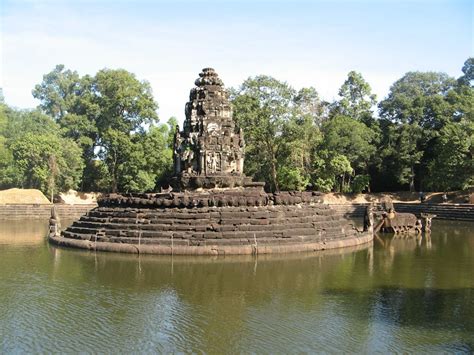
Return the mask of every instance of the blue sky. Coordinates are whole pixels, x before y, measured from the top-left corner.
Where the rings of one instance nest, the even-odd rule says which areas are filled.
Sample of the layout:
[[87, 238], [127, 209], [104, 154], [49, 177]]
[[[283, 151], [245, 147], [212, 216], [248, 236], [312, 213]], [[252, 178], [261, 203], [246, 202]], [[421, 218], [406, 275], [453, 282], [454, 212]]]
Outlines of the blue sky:
[[266, 74], [288, 82], [294, 87], [314, 86], [325, 100], [337, 99], [337, 91], [350, 70], [360, 71], [380, 100], [388, 93], [390, 85], [408, 71], [442, 71], [458, 78], [465, 60], [474, 54], [473, 0], [437, 0], [397, 1], [393, 0], [277, 1], [264, 0], [228, 1], [179, 0], [175, 1], [115, 1], [1, 0], [1, 63], [0, 82], [7, 104], [21, 108], [35, 107], [38, 103], [31, 95], [32, 88], [42, 80], [42, 75], [52, 70], [57, 63], [84, 74], [93, 74], [103, 68], [123, 68], [150, 82], [160, 107], [159, 116], [164, 123], [172, 114], [181, 121], [184, 117], [184, 105], [197, 74], [204, 67], [214, 67], [228, 87], [237, 85], [250, 76]]

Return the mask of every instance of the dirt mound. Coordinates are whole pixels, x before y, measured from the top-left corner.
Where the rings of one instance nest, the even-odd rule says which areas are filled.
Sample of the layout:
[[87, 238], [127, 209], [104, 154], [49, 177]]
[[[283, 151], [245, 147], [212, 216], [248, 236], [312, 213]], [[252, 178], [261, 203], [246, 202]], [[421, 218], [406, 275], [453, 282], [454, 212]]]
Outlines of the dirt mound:
[[100, 195], [100, 193], [96, 193], [92, 192], [90, 193], [78, 192], [74, 190], [69, 190], [68, 192], [62, 193], [59, 196], [59, 201], [56, 202], [67, 204], [75, 205], [82, 204], [95, 204], [97, 203], [97, 199]]
[[0, 204], [50, 204], [50, 202], [41, 191], [34, 189], [22, 189], [15, 188], [11, 189], [0, 191]]

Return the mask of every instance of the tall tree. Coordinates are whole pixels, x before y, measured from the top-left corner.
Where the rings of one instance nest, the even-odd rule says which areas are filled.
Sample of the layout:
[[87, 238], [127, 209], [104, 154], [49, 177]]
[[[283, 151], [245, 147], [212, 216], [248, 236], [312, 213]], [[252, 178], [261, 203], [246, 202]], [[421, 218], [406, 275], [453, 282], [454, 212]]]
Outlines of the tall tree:
[[77, 187], [80, 181], [83, 165], [80, 148], [71, 139], [62, 137], [58, 126], [51, 118], [36, 111], [24, 111], [13, 114], [7, 125], [7, 134], [5, 144], [9, 151], [10, 159], [6, 170], [11, 172], [10, 181], [1, 181], [6, 176], [1, 174], [0, 184], [7, 187], [37, 188], [50, 195], [53, 191], [62, 191]]
[[52, 116], [59, 125], [64, 136], [73, 139], [82, 149], [82, 156], [85, 163], [85, 169], [83, 173], [82, 184], [82, 189], [89, 189], [93, 187], [92, 181], [97, 174], [96, 165], [94, 161], [95, 157], [94, 149], [98, 138], [98, 130], [96, 124], [96, 119], [99, 112], [99, 108], [94, 98], [93, 87], [93, 78], [87, 75], [82, 77], [75, 71], [65, 69], [64, 65], [57, 65], [51, 72], [44, 75], [43, 80], [40, 84], [36, 85], [32, 92], [33, 96], [41, 101], [39, 107], [45, 114]]
[[365, 80], [360, 73], [354, 71], [350, 71], [347, 78], [341, 87], [338, 93], [341, 99], [335, 102], [333, 106], [333, 115], [336, 114], [347, 116], [362, 122], [369, 123], [373, 121], [373, 113], [372, 109], [376, 103], [376, 95], [372, 94], [370, 85]]
[[40, 107], [44, 112], [52, 117], [57, 121], [59, 121], [70, 113], [75, 113], [76, 104], [81, 95], [82, 91], [81, 78], [77, 72], [66, 69], [64, 65], [60, 64], [55, 67], [50, 73], [44, 75], [42, 83], [35, 86], [35, 87], [32, 91], [33, 97], [41, 101]]
[[308, 88], [303, 88], [299, 90], [293, 100], [298, 116], [303, 116], [311, 120], [316, 126], [320, 127], [327, 118], [328, 117], [329, 103], [322, 100], [317, 91], [313, 86]]
[[458, 80], [458, 82], [462, 85], [470, 86], [471, 88], [474, 87], [474, 57], [470, 57], [465, 61], [463, 66], [462, 69], [463, 74]]
[[[130, 159], [140, 159], [137, 150], [142, 149], [137, 146], [134, 138], [136, 134], [143, 134], [145, 125], [151, 125], [159, 119], [156, 113], [158, 106], [154, 100], [149, 82], [137, 80], [134, 75], [124, 70], [113, 70], [105, 69], [98, 72], [95, 77], [93, 87], [94, 101], [99, 108], [96, 123], [98, 131], [98, 138], [97, 145], [100, 149], [99, 156], [106, 163], [111, 179], [111, 189], [114, 193], [121, 186], [127, 186], [123, 180], [127, 180], [126, 167]], [[149, 190], [151, 183], [149, 179], [142, 179], [143, 187]], [[132, 153], [136, 155], [131, 157]]]
[[[46, 113], [52, 116], [58, 123], [64, 136], [74, 139], [82, 148], [86, 168], [83, 173], [83, 189], [98, 188], [104, 188], [109, 184], [114, 192], [121, 186], [129, 186], [120, 180], [126, 179], [124, 175], [127, 170], [123, 167], [129, 155], [141, 149], [135, 141], [142, 141], [133, 136], [137, 134], [144, 134], [145, 127], [156, 122], [157, 118], [156, 110], [158, 106], [154, 100], [149, 83], [145, 81], [140, 81], [132, 74], [122, 69], [116, 70], [104, 69], [100, 71], [93, 77], [87, 75], [80, 78], [77, 72], [65, 69], [63, 65], [58, 65], [52, 72], [45, 75], [41, 84], [37, 85], [33, 91], [33, 96], [40, 100], [40, 108]], [[150, 182], [139, 184], [149, 189]]]
[[[376, 135], [373, 130], [368, 127], [363, 123], [346, 116], [339, 115], [334, 117], [326, 122], [322, 128], [323, 138], [319, 147], [320, 151], [331, 152], [327, 155], [330, 159], [332, 154], [336, 154], [340, 156], [344, 156], [349, 162], [356, 175], [368, 175], [368, 170], [376, 151], [375, 141]], [[327, 161], [325, 166], [330, 166]]]
[[246, 164], [245, 169], [246, 173], [260, 180], [269, 182], [270, 190], [279, 190], [278, 173], [278, 159], [283, 143], [282, 135], [285, 123], [292, 117], [292, 105], [295, 94], [295, 90], [285, 83], [268, 76], [258, 76], [247, 79], [233, 95], [234, 116], [238, 124], [244, 131], [246, 139]]
[[445, 125], [440, 131], [439, 137], [437, 137], [434, 147], [435, 157], [429, 164], [430, 176], [429, 174], [428, 184], [432, 189], [437, 190], [445, 191], [457, 189], [463, 189], [474, 185], [474, 121], [468, 121], [463, 119], [461, 122], [452, 122]]
[[432, 158], [428, 164], [429, 175], [427, 177], [427, 183], [432, 189], [447, 190], [466, 188], [474, 184], [474, 103], [474, 58], [468, 58], [465, 62], [462, 68], [463, 75], [457, 81], [456, 85], [446, 95], [446, 102], [451, 108], [452, 115], [450, 120], [446, 122], [432, 141]]
[[[421, 189], [423, 178], [427, 175], [429, 161], [434, 157], [431, 148], [439, 130], [455, 116], [455, 108], [449, 104], [446, 98], [457, 82], [445, 73], [425, 72], [409, 72], [393, 84], [387, 98], [379, 103], [380, 116], [397, 126], [393, 127], [387, 123], [383, 126], [395, 128], [383, 134], [391, 136], [383, 140], [387, 144], [382, 147], [386, 159], [395, 160], [395, 162], [384, 162], [385, 167], [389, 165], [397, 169], [391, 172], [398, 177], [399, 183], [404, 184], [408, 182], [411, 191], [415, 190], [415, 179], [417, 175]], [[398, 142], [398, 145], [393, 145], [393, 142]]]

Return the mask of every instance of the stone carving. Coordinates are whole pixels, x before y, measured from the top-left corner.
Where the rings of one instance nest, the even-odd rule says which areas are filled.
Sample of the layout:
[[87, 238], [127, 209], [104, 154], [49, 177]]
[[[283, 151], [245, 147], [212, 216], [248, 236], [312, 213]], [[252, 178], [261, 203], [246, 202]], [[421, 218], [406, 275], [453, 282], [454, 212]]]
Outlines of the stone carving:
[[[371, 207], [366, 209], [366, 212], [364, 217], [364, 221], [376, 217], [378, 223], [373, 222], [372, 225], [373, 232], [377, 232], [379, 231], [393, 233], [409, 233], [418, 231], [417, 220], [416, 215], [409, 213], [400, 213], [395, 211], [392, 200], [388, 197], [384, 197], [380, 202], [377, 210], [375, 210]], [[368, 225], [366, 230], [369, 230]]]
[[426, 233], [431, 233], [432, 219], [437, 216], [434, 214], [425, 213], [421, 213], [421, 216], [424, 220], [424, 228], [423, 228]]
[[193, 189], [200, 187], [208, 188], [219, 187], [232, 187], [245, 186], [251, 183], [251, 179], [243, 174], [244, 153], [245, 145], [242, 129], [237, 129], [232, 117], [232, 110], [228, 95], [221, 80], [213, 68], [204, 68], [195, 82], [196, 87], [191, 89], [189, 101], [185, 107], [185, 121], [181, 133], [177, 128], [174, 141], [174, 178], [172, 182], [173, 186], [179, 190]]

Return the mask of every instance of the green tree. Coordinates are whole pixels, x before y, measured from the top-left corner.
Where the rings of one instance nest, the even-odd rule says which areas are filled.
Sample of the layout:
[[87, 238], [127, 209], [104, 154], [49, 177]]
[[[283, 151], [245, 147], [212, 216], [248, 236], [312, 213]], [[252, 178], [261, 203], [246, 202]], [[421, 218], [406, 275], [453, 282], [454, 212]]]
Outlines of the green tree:
[[103, 69], [96, 74], [93, 80], [93, 99], [99, 109], [96, 120], [96, 124], [100, 133], [113, 129], [127, 134], [134, 131], [143, 130], [143, 125], [155, 123], [158, 119], [156, 112], [158, 106], [153, 97], [150, 84], [146, 81], [139, 81], [134, 74], [122, 69], [115, 70], [107, 69]]
[[474, 185], [474, 121], [462, 120], [460, 123], [452, 122], [445, 125], [441, 130], [439, 136], [436, 140], [434, 148], [435, 155], [435, 159], [430, 162], [429, 167], [430, 174], [428, 184], [432, 189], [445, 191], [457, 189], [463, 189]]
[[316, 90], [311, 87], [296, 91], [286, 83], [267, 76], [258, 76], [246, 80], [239, 89], [233, 91], [232, 96], [234, 111], [234, 116], [239, 126], [243, 129], [246, 142], [246, 155], [245, 172], [258, 180], [267, 182], [270, 190], [290, 189], [302, 190], [306, 188], [310, 182], [313, 166], [312, 162], [316, 146], [321, 136], [318, 127], [325, 118], [327, 104], [320, 99]]
[[462, 68], [463, 75], [458, 79], [456, 84], [453, 89], [449, 90], [445, 99], [448, 105], [450, 105], [452, 114], [451, 120], [446, 122], [432, 141], [432, 158], [428, 164], [428, 170], [427, 183], [432, 189], [447, 190], [466, 188], [474, 184], [474, 177], [473, 156], [474, 150], [473, 143], [474, 121], [474, 58], [468, 58], [465, 62]]
[[98, 130], [96, 124], [96, 119], [99, 112], [99, 108], [94, 98], [94, 94], [93, 90], [94, 86], [93, 78], [87, 75], [82, 77], [75, 71], [65, 69], [64, 65], [58, 65], [49, 73], [44, 75], [42, 83], [36, 85], [32, 92], [33, 96], [40, 101], [39, 107], [43, 112], [52, 117], [60, 125], [63, 136], [73, 139], [82, 149], [82, 154], [85, 164], [82, 181], [82, 189], [90, 189], [94, 184], [93, 180], [100, 179], [96, 168], [94, 148], [98, 139]]
[[19, 111], [10, 108], [4, 104], [0, 104], [0, 157], [0, 188], [16, 187], [37, 188], [48, 194], [54, 191], [76, 188], [80, 180], [82, 165], [81, 152], [75, 142], [67, 138], [63, 138], [60, 134], [59, 126], [54, 122], [52, 118], [37, 111]]
[[458, 79], [458, 81], [461, 85], [470, 86], [471, 88], [474, 87], [474, 57], [469, 57], [465, 62], [462, 68], [463, 75]]
[[281, 146], [277, 160], [278, 164], [278, 171], [277, 176], [280, 188], [287, 190], [304, 190], [310, 185], [313, 168], [313, 162], [316, 152], [316, 148], [321, 139], [321, 133], [318, 126], [323, 122], [321, 107], [317, 104], [319, 96], [314, 88], [303, 88], [297, 94], [292, 103], [292, 115], [284, 122], [281, 137]]
[[322, 128], [323, 136], [319, 149], [323, 151], [345, 157], [349, 161], [350, 165], [354, 170], [355, 174], [360, 174], [367, 175], [369, 167], [376, 153], [376, 147], [375, 145], [376, 135], [373, 130], [368, 127], [363, 123], [346, 116], [339, 115], [332, 118], [324, 123]]
[[279, 190], [278, 171], [278, 158], [284, 142], [282, 136], [284, 126], [293, 114], [292, 104], [295, 96], [295, 90], [285, 83], [268, 76], [259, 76], [248, 79], [232, 94], [233, 98], [234, 116], [238, 124], [244, 131], [246, 142], [246, 159], [245, 172], [259, 180], [268, 182], [271, 190]]
[[454, 86], [456, 81], [445, 73], [429, 72], [408, 72], [400, 79], [394, 83], [390, 89], [388, 97], [379, 103], [380, 113], [381, 117], [388, 119], [393, 122], [401, 123], [416, 124], [425, 129], [439, 129], [443, 123], [450, 119], [453, 114], [450, 109], [446, 104], [444, 99], [447, 94]]
[[[158, 120], [156, 110], [158, 106], [154, 100], [149, 83], [137, 80], [134, 75], [124, 70], [113, 70], [105, 69], [98, 72], [94, 79], [94, 100], [99, 108], [99, 112], [96, 119], [96, 124], [99, 134], [97, 145], [100, 149], [99, 157], [106, 163], [111, 180], [111, 190], [115, 193], [121, 187], [135, 191], [139, 187], [149, 190], [152, 183], [150, 176], [143, 171], [132, 170], [128, 169], [135, 159], [140, 160], [143, 148], [138, 146], [135, 136], [144, 133], [144, 125], [150, 125]], [[130, 171], [133, 171], [134, 175], [139, 181], [136, 186], [130, 183]]]
[[416, 124], [402, 123], [404, 124], [387, 124], [387, 128], [384, 133], [385, 137], [384, 142], [385, 143], [381, 151], [381, 155], [383, 159], [382, 169], [389, 172], [394, 176], [399, 184], [408, 185], [411, 192], [415, 190], [415, 168], [420, 162], [424, 152], [418, 148], [418, 143], [422, 136], [422, 129]]
[[13, 157], [12, 153], [7, 144], [8, 140], [8, 127], [13, 111], [7, 105], [3, 103], [3, 96], [2, 98], [2, 102], [0, 102], [0, 188], [7, 188], [14, 187], [18, 179], [18, 174], [17, 170], [13, 167]]
[[94, 96], [94, 82], [93, 78], [87, 75], [82, 77], [75, 71], [65, 69], [64, 65], [58, 65], [49, 73], [44, 75], [42, 83], [35, 86], [32, 92], [33, 96], [40, 101], [39, 108], [48, 115], [54, 118], [56, 122], [60, 125], [65, 136], [73, 139], [83, 148], [86, 161], [93, 158], [93, 152], [94, 144], [97, 139], [97, 135], [96, 118], [99, 112], [99, 107], [95, 101]]
[[[60, 126], [63, 135], [73, 139], [81, 146], [85, 163], [82, 189], [98, 188], [103, 189], [110, 185], [113, 192], [120, 188], [135, 189], [132, 183], [127, 183], [130, 169], [126, 168], [127, 159], [138, 159], [143, 148], [138, 145], [143, 143], [136, 135], [144, 134], [145, 128], [157, 121], [156, 106], [149, 83], [145, 81], [139, 81], [133, 74], [121, 69], [117, 70], [103, 69], [94, 76], [79, 76], [77, 72], [65, 69], [63, 65], [58, 65], [52, 72], [45, 75], [41, 84], [37, 85], [33, 91], [33, 96], [41, 101], [40, 108], [55, 119]], [[148, 189], [151, 184], [149, 176], [140, 170], [135, 172], [140, 181], [137, 185]]]
[[381, 150], [385, 160], [382, 164], [384, 168], [392, 167], [391, 174], [397, 177], [399, 183], [403, 185], [408, 183], [410, 190], [414, 192], [416, 176], [421, 186], [423, 178], [428, 174], [428, 166], [434, 155], [432, 148], [439, 131], [444, 125], [454, 119], [456, 115], [456, 108], [447, 99], [455, 86], [456, 81], [444, 73], [428, 72], [409, 72], [392, 85], [388, 97], [379, 104], [380, 116], [389, 123], [382, 123], [385, 128], [383, 142]]
[[155, 185], [162, 185], [166, 184], [174, 173], [173, 168], [173, 144], [174, 134], [177, 123], [178, 122], [171, 117], [168, 121], [167, 125], [161, 124], [151, 126], [143, 140], [143, 145], [146, 159], [145, 163], [148, 170], [154, 174], [154, 179]]
[[302, 116], [306, 117], [312, 121], [319, 128], [326, 119], [327, 119], [329, 106], [328, 102], [322, 100], [319, 95], [317, 91], [313, 86], [308, 88], [303, 88], [299, 90], [293, 100], [295, 107], [297, 111], [297, 116]]
[[80, 99], [82, 90], [81, 79], [79, 75], [76, 71], [66, 70], [64, 65], [61, 64], [56, 66], [50, 73], [44, 75], [42, 83], [35, 86], [35, 87], [32, 91], [33, 97], [39, 99], [41, 102], [40, 107], [44, 112], [52, 117], [57, 121], [59, 121], [70, 113], [75, 113], [75, 111], [78, 99]]
[[[80, 157], [80, 148], [72, 141], [53, 134], [46, 134], [38, 135], [31, 132], [28, 132], [11, 143], [10, 147], [17, 167], [22, 178], [20, 187], [25, 188], [34, 188], [39, 189], [48, 195], [53, 191], [63, 191], [77, 187], [81, 176], [82, 168], [82, 161]], [[57, 171], [53, 172], [49, 163], [53, 158], [57, 165]], [[56, 174], [55, 179], [51, 179], [53, 174]]]
[[322, 149], [314, 161], [315, 176], [314, 184], [317, 189], [327, 193], [332, 190], [342, 192], [348, 192], [348, 177], [352, 175], [353, 169], [349, 160], [344, 155]]
[[350, 71], [347, 78], [339, 90], [338, 94], [342, 98], [334, 103], [333, 108], [333, 115], [336, 114], [347, 116], [362, 122], [369, 123], [373, 122], [373, 113], [372, 108], [376, 103], [376, 95], [371, 93], [371, 87], [364, 79], [361, 74], [354, 71]]

